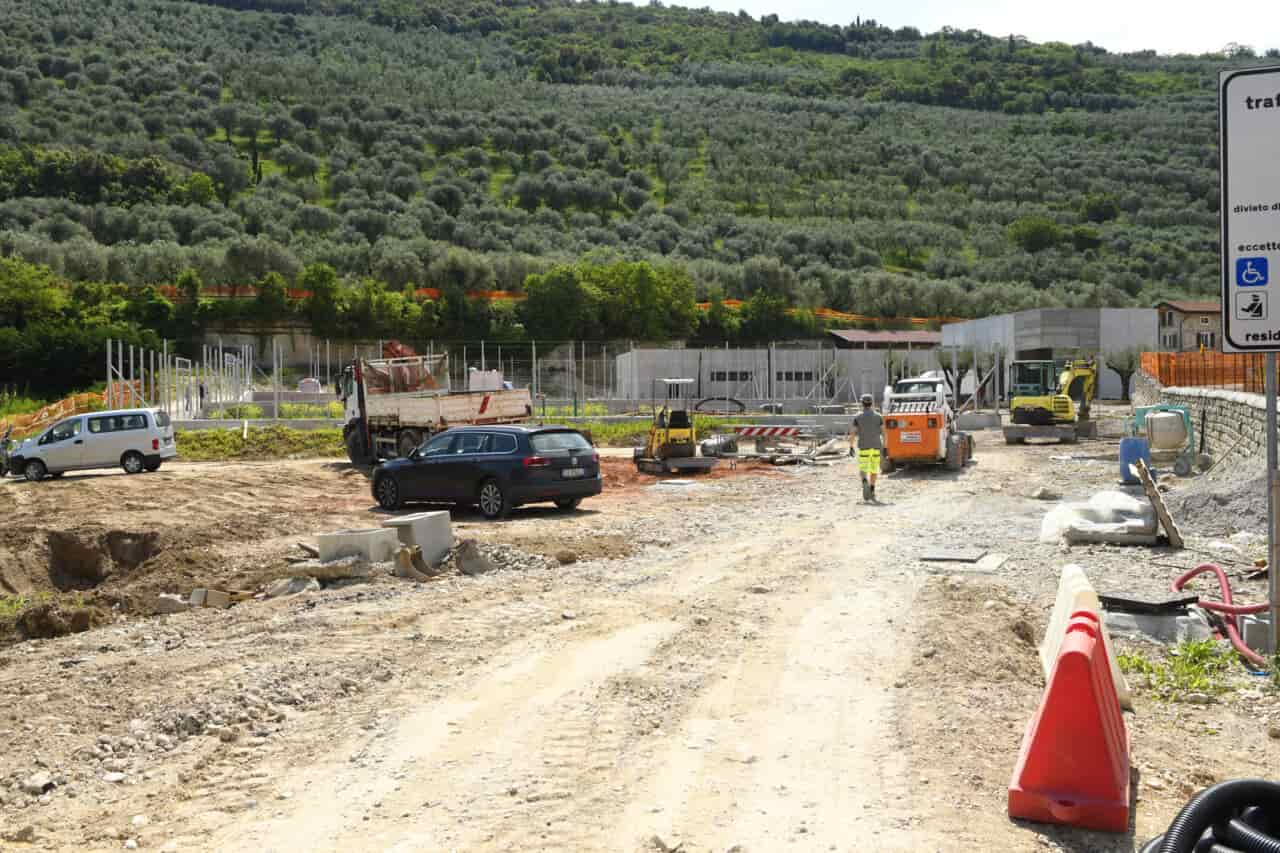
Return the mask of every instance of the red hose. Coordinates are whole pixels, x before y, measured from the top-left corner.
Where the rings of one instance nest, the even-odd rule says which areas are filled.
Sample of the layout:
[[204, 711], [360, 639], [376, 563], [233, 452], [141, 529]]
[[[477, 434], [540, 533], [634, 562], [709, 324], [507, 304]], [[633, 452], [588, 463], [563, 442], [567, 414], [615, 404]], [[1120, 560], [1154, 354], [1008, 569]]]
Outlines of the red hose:
[[1222, 601], [1212, 601], [1201, 598], [1197, 604], [1204, 609], [1224, 614], [1230, 617], [1224, 620], [1229, 638], [1233, 646], [1243, 657], [1261, 667], [1265, 667], [1268, 661], [1245, 645], [1238, 631], [1236, 617], [1240, 615], [1266, 612], [1270, 609], [1267, 603], [1248, 605], [1234, 605], [1231, 587], [1225, 571], [1219, 565], [1206, 563], [1199, 565], [1179, 576], [1172, 584], [1172, 591], [1180, 592], [1188, 581], [1201, 574], [1212, 572], [1216, 574], [1219, 583]]

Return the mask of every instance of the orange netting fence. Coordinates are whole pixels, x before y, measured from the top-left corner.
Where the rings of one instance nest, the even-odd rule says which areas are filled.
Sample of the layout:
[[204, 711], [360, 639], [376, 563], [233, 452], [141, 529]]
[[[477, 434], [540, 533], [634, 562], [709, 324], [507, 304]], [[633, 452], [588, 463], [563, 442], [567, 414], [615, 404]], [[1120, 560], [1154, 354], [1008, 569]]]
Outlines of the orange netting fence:
[[1213, 352], [1157, 353], [1148, 352], [1141, 355], [1141, 369], [1165, 386], [1182, 387], [1207, 387], [1261, 393], [1265, 391], [1265, 356], [1261, 354], [1230, 354]]
[[[77, 414], [104, 410], [106, 395], [102, 392], [86, 392], [71, 396], [45, 406], [33, 413], [0, 418], [0, 436], [12, 426], [12, 439], [24, 438], [40, 432], [63, 419]], [[141, 382], [134, 382], [130, 393], [129, 383], [117, 382], [112, 385], [112, 399], [124, 401], [121, 405], [145, 407], [143, 388]]]

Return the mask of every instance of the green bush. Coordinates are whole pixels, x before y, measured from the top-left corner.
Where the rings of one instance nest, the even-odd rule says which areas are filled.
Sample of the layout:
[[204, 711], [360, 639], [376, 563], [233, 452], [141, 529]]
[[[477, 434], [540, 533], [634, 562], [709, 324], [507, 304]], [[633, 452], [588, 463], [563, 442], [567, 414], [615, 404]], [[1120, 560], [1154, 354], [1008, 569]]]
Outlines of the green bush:
[[233, 404], [211, 412], [208, 419], [221, 420], [227, 419], [234, 420], [243, 420], [260, 419], [265, 415], [262, 407], [255, 404]]
[[345, 453], [341, 429], [298, 430], [282, 426], [250, 427], [247, 439], [241, 429], [180, 430], [175, 435], [180, 458], [190, 461], [205, 461], [275, 459], [291, 457], [343, 457]]

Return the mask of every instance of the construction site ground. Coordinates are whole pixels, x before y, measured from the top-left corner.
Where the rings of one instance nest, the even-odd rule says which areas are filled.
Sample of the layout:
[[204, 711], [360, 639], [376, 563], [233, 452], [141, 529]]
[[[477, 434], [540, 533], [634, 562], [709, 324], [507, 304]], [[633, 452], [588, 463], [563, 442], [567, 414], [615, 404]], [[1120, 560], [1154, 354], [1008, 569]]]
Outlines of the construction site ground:
[[[1080, 562], [1099, 587], [1158, 592], [1197, 555], [1146, 548], [1064, 547], [1037, 541], [1047, 489], [1077, 499], [1116, 483], [1116, 440], [1009, 448], [991, 431], [978, 436], [976, 462], [963, 472], [904, 470], [882, 480], [877, 504], [863, 504], [851, 460], [784, 468], [744, 465], [683, 484], [637, 474], [625, 458], [606, 457], [606, 492], [571, 514], [533, 506], [498, 524], [455, 510], [454, 535], [505, 548], [497, 571], [475, 576], [448, 573], [424, 585], [386, 576], [289, 597], [164, 616], [147, 616], [155, 594], [204, 587], [250, 592], [295, 573], [286, 558], [320, 532], [380, 523], [364, 474], [334, 461], [174, 464], [142, 477], [103, 471], [36, 484], [7, 480], [1, 485], [0, 592], [45, 603], [45, 620], [6, 621], [0, 655], [0, 850], [608, 850], [613, 851], [1132, 850], [1166, 826], [1188, 796], [1212, 780], [1270, 774], [1280, 756], [1280, 707], [1269, 679], [1235, 672], [1230, 690], [1206, 704], [1159, 700], [1140, 683], [1129, 723], [1134, 771], [1134, 831], [1118, 836], [1009, 821], [1005, 793], [1025, 728], [1044, 690], [1037, 654], [1061, 565]], [[146, 559], [88, 588], [51, 559], [48, 536], [67, 530], [83, 542], [108, 541], [107, 533], [149, 534]], [[928, 550], [974, 546], [1009, 557], [997, 568], [922, 562]], [[53, 639], [22, 640], [22, 631], [85, 628]], [[1257, 601], [1261, 585], [1238, 594]]]

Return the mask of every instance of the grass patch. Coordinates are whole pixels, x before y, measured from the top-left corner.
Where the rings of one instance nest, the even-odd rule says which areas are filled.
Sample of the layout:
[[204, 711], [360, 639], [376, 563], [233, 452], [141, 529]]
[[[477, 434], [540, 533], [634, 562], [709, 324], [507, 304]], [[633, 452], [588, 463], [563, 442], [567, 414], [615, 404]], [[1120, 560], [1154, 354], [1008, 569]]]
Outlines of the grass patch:
[[321, 419], [326, 418], [335, 419], [344, 417], [344, 409], [342, 403], [334, 401], [327, 404], [281, 403], [279, 417], [283, 419]]
[[1170, 701], [1181, 701], [1188, 693], [1219, 694], [1227, 689], [1224, 678], [1232, 662], [1233, 653], [1221, 649], [1213, 640], [1183, 642], [1170, 651], [1166, 660], [1153, 660], [1140, 652], [1119, 655], [1118, 662], [1123, 673], [1142, 676], [1146, 684], [1159, 698]]
[[48, 404], [44, 401], [24, 396], [7, 396], [0, 399], [0, 417], [7, 417], [34, 413]]
[[249, 428], [247, 438], [240, 429], [219, 429], [180, 431], [176, 432], [176, 442], [180, 458], [190, 461], [262, 460], [288, 458], [332, 458], [345, 456], [341, 429], [300, 430], [279, 426]]
[[[650, 422], [585, 421], [569, 424], [574, 428], [589, 433], [597, 446], [620, 447], [633, 446], [642, 443], [650, 428]], [[725, 430], [734, 424], [751, 423], [751, 419], [721, 418], [695, 415], [695, 430], [699, 441], [717, 432]]]
[[253, 404], [236, 404], [209, 412], [208, 418], [214, 420], [234, 420], [261, 419], [264, 415], [263, 407]]

